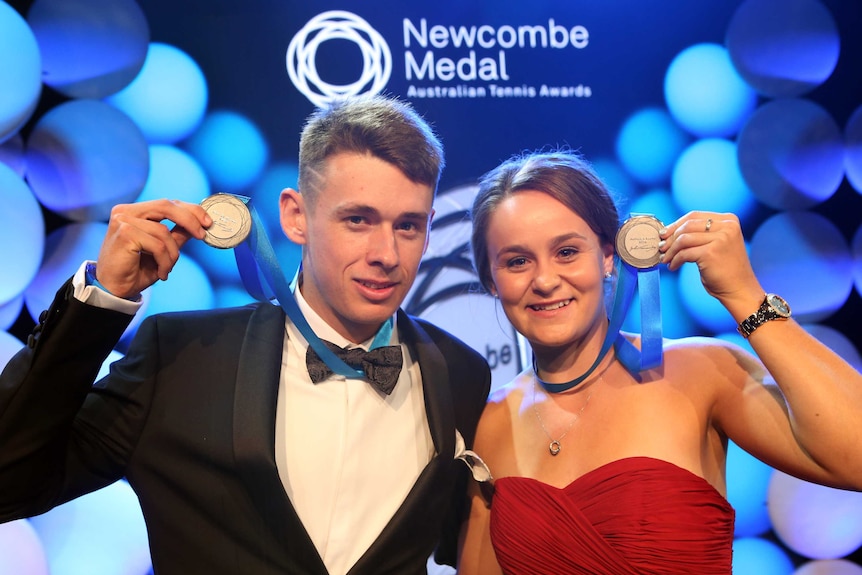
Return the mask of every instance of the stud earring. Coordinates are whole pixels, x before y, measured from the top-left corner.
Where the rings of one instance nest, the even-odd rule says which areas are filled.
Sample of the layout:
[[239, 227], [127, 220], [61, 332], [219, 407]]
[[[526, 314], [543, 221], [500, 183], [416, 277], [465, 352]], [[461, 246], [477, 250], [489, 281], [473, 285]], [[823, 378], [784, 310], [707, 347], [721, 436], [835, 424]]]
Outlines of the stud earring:
[[612, 272], [607, 272], [604, 274], [604, 278], [607, 279], [611, 279], [613, 276]]

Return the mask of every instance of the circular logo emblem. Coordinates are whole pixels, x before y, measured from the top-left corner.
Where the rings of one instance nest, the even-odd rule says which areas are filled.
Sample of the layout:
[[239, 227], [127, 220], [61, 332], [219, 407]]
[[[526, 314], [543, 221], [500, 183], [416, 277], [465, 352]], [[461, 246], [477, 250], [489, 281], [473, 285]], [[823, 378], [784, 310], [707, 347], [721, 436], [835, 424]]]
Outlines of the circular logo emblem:
[[[392, 61], [389, 48], [384, 38], [361, 17], [346, 11], [327, 11], [311, 19], [291, 40], [286, 55], [286, 63], [288, 74], [295, 87], [317, 106], [322, 107], [334, 99], [353, 96], [363, 93], [377, 94], [386, 86], [391, 73]], [[327, 40], [345, 40], [355, 43], [362, 53], [363, 68], [354, 82], [346, 84], [330, 84], [321, 79], [316, 64], [317, 49]]]

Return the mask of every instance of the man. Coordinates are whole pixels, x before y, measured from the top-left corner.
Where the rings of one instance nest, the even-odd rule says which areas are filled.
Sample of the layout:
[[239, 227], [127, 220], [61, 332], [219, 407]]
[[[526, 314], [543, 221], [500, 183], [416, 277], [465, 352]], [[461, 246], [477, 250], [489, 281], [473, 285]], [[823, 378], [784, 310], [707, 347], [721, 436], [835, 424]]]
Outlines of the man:
[[314, 335], [342, 347], [369, 347], [383, 326], [393, 329], [386, 342], [403, 351], [403, 365], [392, 393], [381, 392], [362, 380], [331, 375], [314, 384], [306, 368], [308, 341], [281, 307], [267, 303], [233, 309], [154, 316], [144, 321], [127, 353], [94, 388], [91, 382], [132, 317], [141, 291], [158, 280], [166, 280], [186, 240], [203, 238], [213, 219], [200, 206], [162, 200], [115, 207], [96, 263], [83, 266], [42, 317], [29, 346], [10, 361], [0, 378], [0, 521], [32, 516], [126, 476], [139, 497], [148, 528], [154, 571], [159, 574], [419, 574], [442, 535], [447, 543], [437, 558], [452, 565], [466, 470], [455, 458], [458, 432], [469, 447], [490, 386], [489, 367], [477, 353], [434, 326], [398, 310], [414, 279], [431, 230], [432, 204], [443, 163], [442, 147], [427, 124], [406, 104], [381, 96], [345, 101], [312, 115], [301, 134], [298, 190], [286, 189], [280, 196], [281, 223], [286, 236], [303, 247], [302, 270], [294, 296]]

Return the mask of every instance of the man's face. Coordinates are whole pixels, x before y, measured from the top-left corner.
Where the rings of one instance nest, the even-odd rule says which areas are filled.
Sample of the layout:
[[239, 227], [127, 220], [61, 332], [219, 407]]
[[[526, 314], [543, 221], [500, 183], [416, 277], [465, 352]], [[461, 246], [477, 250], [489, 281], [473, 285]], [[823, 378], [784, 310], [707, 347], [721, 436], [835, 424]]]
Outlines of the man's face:
[[318, 180], [319, 188], [312, 206], [299, 194], [288, 190], [282, 194], [282, 222], [285, 232], [294, 241], [303, 245], [303, 280], [301, 291], [306, 301], [328, 324], [354, 343], [366, 340], [398, 309], [411, 287], [427, 244], [432, 215], [433, 190], [430, 186], [413, 182], [394, 166], [374, 156], [354, 153], [340, 153], [328, 158]]

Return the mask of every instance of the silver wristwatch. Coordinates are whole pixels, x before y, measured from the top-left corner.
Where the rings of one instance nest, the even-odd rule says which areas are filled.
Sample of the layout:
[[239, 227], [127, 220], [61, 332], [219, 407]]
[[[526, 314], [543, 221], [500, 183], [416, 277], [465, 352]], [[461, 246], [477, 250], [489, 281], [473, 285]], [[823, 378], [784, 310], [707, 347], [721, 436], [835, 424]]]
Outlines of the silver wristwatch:
[[766, 294], [766, 295], [758, 310], [740, 323], [737, 330], [744, 338], [748, 338], [756, 329], [765, 323], [772, 320], [787, 320], [791, 315], [790, 305], [781, 297], [775, 294]]

